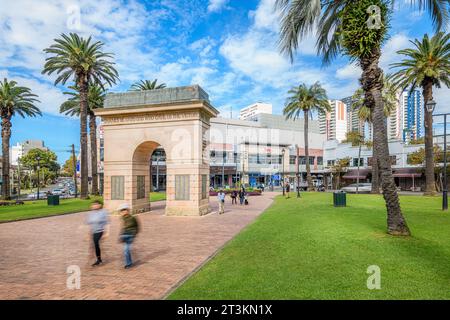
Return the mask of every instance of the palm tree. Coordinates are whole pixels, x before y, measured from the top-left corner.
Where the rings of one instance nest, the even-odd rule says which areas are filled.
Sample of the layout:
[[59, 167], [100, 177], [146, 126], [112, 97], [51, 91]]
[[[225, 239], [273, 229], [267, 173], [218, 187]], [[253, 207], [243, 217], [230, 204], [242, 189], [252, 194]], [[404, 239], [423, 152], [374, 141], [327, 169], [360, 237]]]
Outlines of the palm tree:
[[33, 94], [29, 88], [20, 86], [18, 86], [16, 81], [8, 81], [5, 77], [4, 81], [0, 81], [0, 114], [2, 121], [1, 125], [2, 129], [2, 185], [1, 192], [2, 198], [6, 200], [10, 198], [10, 178], [9, 174], [10, 168], [9, 149], [11, 134], [11, 129], [12, 125], [11, 121], [13, 116], [18, 115], [24, 118], [26, 116], [33, 117], [41, 114], [40, 109], [34, 105], [38, 102], [37, 95]]
[[[89, 86], [88, 97], [89, 132], [90, 136], [91, 154], [92, 187], [91, 193], [95, 195], [99, 195], [97, 164], [97, 135], [96, 137], [97, 128], [96, 117], [94, 113], [94, 109], [103, 108], [106, 93], [104, 87], [97, 84], [92, 84]], [[80, 96], [78, 88], [75, 86], [71, 86], [68, 88], [74, 91], [64, 92], [64, 94], [71, 96], [69, 99], [60, 106], [60, 112], [70, 116], [79, 116], [80, 112]]]
[[150, 90], [161, 89], [166, 88], [166, 84], [164, 83], [157, 84], [157, 79], [156, 79], [152, 81], [150, 80], [142, 80], [139, 82], [134, 83], [130, 88], [130, 91], [143, 91]]
[[403, 89], [410, 87], [411, 92], [419, 85], [422, 89], [424, 100], [425, 143], [425, 149], [426, 157], [425, 164], [426, 186], [425, 193], [431, 195], [435, 194], [436, 190], [435, 183], [434, 160], [433, 151], [433, 134], [432, 130], [433, 122], [432, 114], [428, 112], [426, 106], [428, 101], [432, 100], [433, 92], [433, 86], [440, 88], [442, 84], [450, 88], [450, 34], [441, 32], [438, 32], [430, 39], [427, 33], [421, 41], [417, 39], [411, 42], [415, 47], [398, 51], [397, 53], [406, 56], [403, 61], [390, 65], [394, 68], [399, 68], [392, 77], [396, 84]]
[[309, 133], [309, 117], [312, 116], [312, 111], [325, 112], [330, 112], [331, 109], [325, 89], [322, 88], [319, 82], [317, 82], [309, 87], [305, 84], [302, 84], [297, 87], [293, 87], [288, 93], [290, 95], [287, 99], [283, 112], [287, 119], [291, 119], [295, 120], [299, 118], [302, 112], [303, 113], [304, 125], [304, 133], [305, 155], [308, 189], [312, 191], [313, 186], [310, 169], [309, 156], [309, 141], [308, 137]]
[[[392, 173], [388, 145], [386, 124], [384, 120], [384, 107], [381, 99], [383, 72], [379, 65], [379, 61], [381, 54], [381, 47], [387, 38], [390, 14], [395, 0], [276, 0], [275, 7], [281, 11], [280, 45], [281, 51], [288, 54], [292, 61], [301, 41], [316, 28], [317, 40], [316, 45], [318, 53], [323, 57], [323, 62], [327, 64], [340, 53], [347, 55], [352, 60], [358, 62], [362, 69], [362, 76], [360, 80], [365, 93], [366, 106], [373, 109], [374, 139], [374, 147], [381, 173], [383, 194], [386, 202], [388, 233], [395, 235], [410, 235], [410, 231], [402, 214], [396, 187]], [[444, 0], [414, 0], [410, 2], [421, 10], [428, 10], [436, 29], [446, 26], [449, 20], [449, 2]]]
[[88, 182], [87, 141], [88, 92], [90, 83], [96, 83], [101, 86], [105, 82], [109, 85], [115, 84], [118, 77], [118, 73], [114, 67], [114, 63], [109, 60], [113, 55], [102, 51], [104, 44], [99, 41], [91, 43], [91, 37], [85, 39], [74, 33], [70, 33], [69, 35], [61, 34], [62, 39], [54, 39], [55, 43], [48, 48], [44, 49], [44, 52], [51, 55], [47, 59], [42, 73], [50, 75], [55, 72], [58, 75], [55, 81], [55, 85], [64, 84], [73, 77], [75, 85], [79, 90], [80, 96], [80, 131], [81, 161], [81, 185], [80, 198], [84, 199], [88, 197]]
[[[396, 109], [398, 100], [397, 97], [397, 87], [389, 80], [391, 76], [384, 76], [383, 83], [382, 98], [384, 105], [384, 114], [385, 118], [391, 115]], [[352, 97], [352, 106], [353, 110], [357, 111], [358, 116], [361, 121], [369, 123], [369, 125], [373, 126], [372, 116], [373, 118], [373, 109], [368, 108], [365, 104], [365, 94], [363, 89], [359, 87], [355, 92]], [[380, 186], [379, 173], [379, 166], [376, 155], [373, 148], [372, 163], [372, 193], [377, 194], [379, 193]]]

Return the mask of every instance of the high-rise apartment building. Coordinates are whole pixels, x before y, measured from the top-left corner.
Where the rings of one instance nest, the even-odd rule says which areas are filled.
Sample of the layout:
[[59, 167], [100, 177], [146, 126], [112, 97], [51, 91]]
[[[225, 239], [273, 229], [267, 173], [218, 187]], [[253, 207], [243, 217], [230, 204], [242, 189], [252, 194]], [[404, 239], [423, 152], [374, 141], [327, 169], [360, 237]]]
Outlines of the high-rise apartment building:
[[401, 109], [400, 111], [402, 118], [402, 137], [403, 141], [407, 142], [411, 140], [415, 140], [420, 138], [424, 136], [424, 132], [423, 109], [423, 97], [420, 90], [414, 90], [411, 92], [407, 91], [402, 92], [400, 99], [400, 105]]
[[345, 103], [339, 100], [330, 100], [331, 112], [319, 113], [319, 125], [320, 133], [325, 134], [327, 140], [336, 140], [340, 141], [345, 140], [348, 127], [347, 122], [347, 117], [348, 117], [346, 105]]
[[348, 132], [355, 131], [359, 132], [363, 137], [365, 134], [365, 128], [364, 121], [361, 120], [358, 115], [358, 110], [353, 110], [353, 100], [351, 96], [342, 99], [341, 101], [345, 103], [347, 111], [347, 130]]

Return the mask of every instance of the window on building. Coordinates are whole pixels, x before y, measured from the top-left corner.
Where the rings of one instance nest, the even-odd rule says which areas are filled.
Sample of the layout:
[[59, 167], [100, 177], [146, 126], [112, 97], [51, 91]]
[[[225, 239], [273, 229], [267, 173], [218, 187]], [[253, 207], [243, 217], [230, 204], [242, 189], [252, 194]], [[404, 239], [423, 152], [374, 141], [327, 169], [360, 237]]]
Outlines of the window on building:
[[190, 183], [189, 178], [191, 177], [188, 175], [175, 175], [175, 200], [189, 200], [190, 198]]
[[323, 157], [319, 157], [321, 156], [317, 157], [317, 165], [323, 165]]
[[[353, 158], [353, 167], [357, 167], [358, 165], [358, 158]], [[360, 162], [359, 166], [363, 166], [364, 164], [364, 158], [360, 158]]]
[[164, 150], [165, 149], [156, 149], [153, 153], [151, 159], [152, 157], [152, 161], [165, 161], [166, 159], [166, 154]]
[[314, 165], [314, 163], [315, 157], [311, 156], [309, 158], [309, 163], [310, 165]]
[[145, 176], [137, 176], [137, 199], [141, 199], [145, 198], [146, 191], [145, 190]]
[[290, 155], [289, 162], [291, 165], [295, 165], [296, 163], [296, 156], [294, 155]]
[[215, 150], [211, 150], [210, 153], [210, 158], [215, 158], [216, 157], [216, 153]]
[[335, 160], [328, 160], [327, 162], [327, 166], [330, 167], [335, 165]]
[[277, 159], [276, 157], [276, 162], [272, 162], [278, 164], [282, 164], [283, 162], [282, 163], [283, 157], [282, 155], [278, 155]]
[[124, 198], [124, 176], [112, 176], [111, 179], [111, 200], [123, 200]]

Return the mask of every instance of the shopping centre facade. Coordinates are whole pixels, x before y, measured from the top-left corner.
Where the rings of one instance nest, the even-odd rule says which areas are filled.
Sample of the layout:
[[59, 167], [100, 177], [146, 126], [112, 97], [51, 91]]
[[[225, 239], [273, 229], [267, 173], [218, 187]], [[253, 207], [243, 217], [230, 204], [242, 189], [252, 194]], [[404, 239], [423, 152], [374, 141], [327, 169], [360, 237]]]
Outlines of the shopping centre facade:
[[[208, 187], [219, 188], [233, 187], [240, 183], [252, 186], [276, 187], [281, 185], [282, 181], [296, 182], [297, 174], [302, 185], [306, 179], [306, 172], [304, 142], [303, 119], [293, 120], [288, 120], [282, 115], [277, 115], [266, 113], [260, 113], [246, 120], [231, 119], [219, 116], [209, 118], [209, 128], [204, 132], [203, 143], [208, 143], [207, 154], [203, 156], [209, 165]], [[327, 140], [327, 136], [321, 130], [318, 120], [312, 119], [309, 124], [309, 144], [310, 166], [314, 183], [332, 187], [331, 181], [333, 174], [332, 166], [338, 159], [350, 158], [349, 167], [345, 169], [349, 174], [343, 173], [343, 184], [354, 182], [354, 172], [357, 164], [358, 148], [335, 140]], [[410, 145], [398, 140], [389, 142], [393, 162], [394, 174], [397, 174], [397, 183], [400, 188], [419, 190], [423, 179], [422, 167], [408, 164], [407, 155], [420, 149], [424, 145]], [[167, 190], [167, 152], [162, 145], [153, 147], [149, 165], [150, 176], [149, 187], [152, 190]], [[371, 181], [371, 149], [363, 148], [362, 153], [361, 171], [360, 181]], [[103, 171], [104, 165], [104, 124], [99, 127], [99, 158], [100, 186], [104, 183]], [[208, 95], [200, 88], [206, 104], [210, 104]], [[159, 95], [169, 89], [157, 90], [150, 94]]]

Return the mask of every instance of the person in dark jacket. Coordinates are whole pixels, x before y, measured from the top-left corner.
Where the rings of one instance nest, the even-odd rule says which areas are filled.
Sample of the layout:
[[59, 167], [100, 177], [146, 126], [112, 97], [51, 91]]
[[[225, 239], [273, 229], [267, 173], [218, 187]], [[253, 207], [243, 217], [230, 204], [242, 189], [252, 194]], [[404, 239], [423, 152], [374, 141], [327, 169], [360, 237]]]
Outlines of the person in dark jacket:
[[120, 235], [120, 240], [124, 243], [124, 247], [125, 269], [129, 268], [133, 265], [131, 254], [131, 246], [136, 236], [139, 231], [139, 224], [137, 220], [130, 212], [130, 208], [128, 204], [124, 204], [119, 207], [118, 211], [119, 211], [122, 218], [122, 229]]
[[232, 204], [237, 204], [237, 200], [238, 192], [235, 190], [234, 189], [231, 193]]
[[239, 195], [240, 205], [243, 205], [244, 203], [246, 192], [245, 194], [245, 189], [243, 188], [241, 188], [239, 192]]

